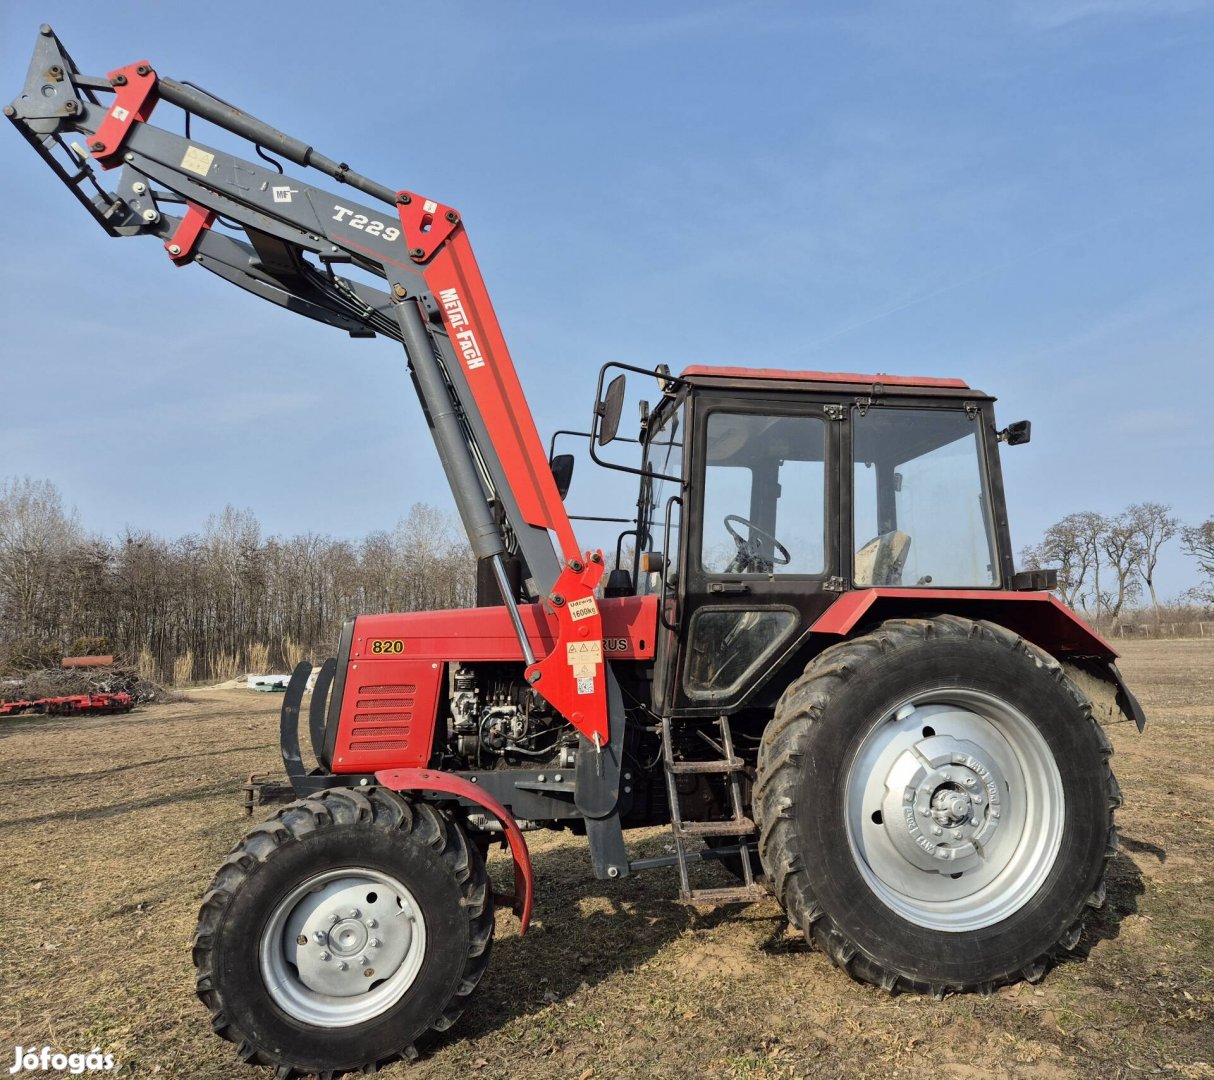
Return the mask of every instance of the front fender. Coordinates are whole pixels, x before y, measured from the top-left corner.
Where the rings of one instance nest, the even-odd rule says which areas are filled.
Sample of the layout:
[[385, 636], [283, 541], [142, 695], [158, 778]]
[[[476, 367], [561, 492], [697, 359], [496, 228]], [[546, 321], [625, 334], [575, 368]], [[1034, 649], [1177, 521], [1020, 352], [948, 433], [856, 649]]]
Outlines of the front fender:
[[376, 780], [385, 787], [400, 793], [434, 791], [458, 796], [481, 806], [501, 822], [509, 843], [515, 871], [515, 901], [513, 909], [521, 921], [520, 934], [525, 934], [531, 918], [534, 886], [533, 872], [525, 839], [510, 811], [492, 795], [460, 777], [437, 771], [413, 768], [381, 770], [375, 773]]

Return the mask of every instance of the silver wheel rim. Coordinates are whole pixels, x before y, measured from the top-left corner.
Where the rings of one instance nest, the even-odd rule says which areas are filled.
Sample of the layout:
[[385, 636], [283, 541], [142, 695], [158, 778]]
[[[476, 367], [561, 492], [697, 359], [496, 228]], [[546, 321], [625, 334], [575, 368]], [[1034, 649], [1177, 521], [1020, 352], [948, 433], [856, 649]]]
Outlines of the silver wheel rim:
[[261, 937], [259, 949], [260, 971], [272, 1001], [296, 1020], [321, 1027], [345, 1027], [375, 1018], [395, 1004], [415, 981], [425, 955], [426, 933], [422, 912], [411, 892], [396, 878], [375, 870], [346, 868], [318, 874], [297, 885], [273, 910]]
[[996, 924], [1020, 910], [1039, 890], [1057, 859], [1066, 814], [1060, 771], [1043, 736], [1024, 714], [995, 695], [973, 690], [947, 689], [914, 696], [888, 712], [863, 740], [847, 778], [845, 798], [848, 841], [864, 880], [883, 904], [916, 925], [939, 931], [966, 932]]

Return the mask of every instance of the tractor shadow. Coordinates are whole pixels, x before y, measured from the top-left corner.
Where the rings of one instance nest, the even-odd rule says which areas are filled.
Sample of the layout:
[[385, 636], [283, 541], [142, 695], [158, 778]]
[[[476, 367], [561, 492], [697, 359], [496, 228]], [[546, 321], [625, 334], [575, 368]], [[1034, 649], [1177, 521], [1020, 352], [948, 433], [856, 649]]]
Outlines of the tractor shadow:
[[[677, 870], [650, 870], [619, 881], [603, 881], [593, 878], [587, 849], [565, 847], [531, 854], [536, 882], [535, 906], [531, 926], [524, 938], [507, 931], [519, 925], [499, 913], [499, 926], [487, 972], [467, 1012], [449, 1035], [439, 1037], [433, 1045], [491, 1034], [515, 1018], [535, 1015], [580, 990], [593, 987], [616, 974], [634, 969], [690, 931], [711, 929], [736, 917], [739, 905], [699, 908], [678, 902]], [[508, 856], [494, 852], [488, 865], [496, 887], [505, 887], [510, 881]], [[732, 884], [732, 878], [719, 867], [698, 868], [703, 886]]]
[[[1055, 962], [1060, 966], [1086, 962], [1091, 954], [1101, 943], [1118, 939], [1123, 919], [1139, 912], [1139, 899], [1145, 892], [1146, 886], [1142, 873], [1136, 863], [1123, 850], [1108, 863], [1105, 881], [1105, 902], [1101, 908], [1089, 911], [1079, 944], [1069, 953], [1058, 957]], [[1121, 836], [1122, 848], [1131, 851], [1149, 853], [1161, 862], [1166, 861], [1166, 849]]]

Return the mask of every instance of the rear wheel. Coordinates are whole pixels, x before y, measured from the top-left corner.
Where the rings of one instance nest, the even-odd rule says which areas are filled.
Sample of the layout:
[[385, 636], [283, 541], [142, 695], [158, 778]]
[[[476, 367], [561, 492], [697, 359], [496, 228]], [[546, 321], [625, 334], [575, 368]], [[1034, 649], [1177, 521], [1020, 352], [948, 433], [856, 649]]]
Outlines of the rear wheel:
[[997, 625], [944, 616], [929, 619], [890, 621], [865, 636], [826, 649], [784, 693], [760, 751], [754, 808], [761, 828], [760, 853], [774, 890], [793, 923], [854, 977], [892, 989], [987, 990], [1022, 977], [1037, 980], [1053, 954], [1077, 945], [1086, 909], [1102, 903], [1104, 864], [1118, 848], [1112, 814], [1121, 799], [1108, 763], [1112, 748], [1091, 715], [1091, 708], [1054, 659]]
[[431, 1030], [444, 1030], [457, 1019], [487, 966], [493, 930], [493, 917], [483, 859], [457, 824], [428, 804], [409, 802], [386, 790], [373, 788], [365, 791], [328, 790], [284, 808], [270, 821], [251, 830], [223, 864], [204, 899], [194, 942], [197, 988], [218, 1034], [237, 1044], [243, 1060], [274, 1067], [280, 1078], [299, 1072], [330, 1076], [417, 1054], [413, 1043]]

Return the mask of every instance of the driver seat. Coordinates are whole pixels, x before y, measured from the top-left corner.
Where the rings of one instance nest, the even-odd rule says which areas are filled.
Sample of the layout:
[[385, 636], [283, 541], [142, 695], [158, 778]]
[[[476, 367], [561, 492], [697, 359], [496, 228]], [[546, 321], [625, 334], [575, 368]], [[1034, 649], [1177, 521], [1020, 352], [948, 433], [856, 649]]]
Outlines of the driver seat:
[[856, 554], [854, 564], [854, 578], [857, 585], [874, 586], [898, 586], [902, 584], [902, 575], [909, 551], [911, 540], [909, 534], [896, 530], [891, 530], [867, 542]]

